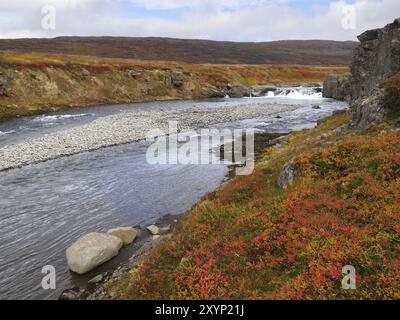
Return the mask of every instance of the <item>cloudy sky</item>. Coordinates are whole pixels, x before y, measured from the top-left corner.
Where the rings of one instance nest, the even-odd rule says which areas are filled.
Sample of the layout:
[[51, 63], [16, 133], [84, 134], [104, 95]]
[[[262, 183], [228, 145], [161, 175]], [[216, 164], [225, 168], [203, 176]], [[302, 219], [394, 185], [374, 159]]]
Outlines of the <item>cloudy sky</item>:
[[[155, 36], [240, 41], [265, 41], [287, 39], [314, 39], [355, 40], [357, 35], [368, 29], [380, 27], [400, 17], [400, 0], [213, 0], [45, 0], [0, 0], [0, 38], [43, 37], [52, 37], [64, 35], [91, 36]], [[55, 21], [55, 29], [49, 28], [49, 17]], [[56, 16], [48, 16], [54, 11], [50, 8], [55, 8]]]

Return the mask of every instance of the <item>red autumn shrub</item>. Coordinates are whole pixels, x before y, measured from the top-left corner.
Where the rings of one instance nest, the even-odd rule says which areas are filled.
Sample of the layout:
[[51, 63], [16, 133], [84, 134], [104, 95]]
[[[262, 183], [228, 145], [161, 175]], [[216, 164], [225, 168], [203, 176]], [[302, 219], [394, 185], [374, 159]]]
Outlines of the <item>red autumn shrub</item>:
[[[253, 176], [235, 181], [227, 189], [227, 194], [240, 194], [241, 190], [252, 190], [253, 194], [237, 202], [234, 197], [228, 199], [224, 191], [197, 205], [171, 240], [141, 266], [129, 280], [131, 290], [125, 291], [124, 298], [147, 299], [312, 299], [400, 299], [400, 135], [397, 131], [373, 136], [357, 136], [347, 140], [338, 145], [315, 152], [302, 153], [297, 159], [300, 175], [293, 186], [285, 193], [272, 193], [268, 183], [270, 171], [257, 169]], [[357, 290], [343, 290], [340, 283], [343, 278], [342, 269], [346, 265], [353, 265], [357, 273]]]

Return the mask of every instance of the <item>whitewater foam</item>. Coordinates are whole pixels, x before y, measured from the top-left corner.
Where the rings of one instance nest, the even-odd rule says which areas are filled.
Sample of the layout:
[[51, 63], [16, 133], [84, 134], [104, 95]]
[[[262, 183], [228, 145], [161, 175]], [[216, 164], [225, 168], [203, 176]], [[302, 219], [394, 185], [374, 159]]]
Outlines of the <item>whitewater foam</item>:
[[307, 99], [322, 98], [322, 90], [318, 91], [319, 88], [312, 88], [297, 87], [293, 88], [287, 88], [276, 95], [276, 97], [282, 97], [296, 99]]
[[86, 114], [76, 114], [58, 115], [44, 115], [34, 118], [33, 121], [42, 122], [49, 122], [61, 120], [66, 119], [77, 118], [93, 116], [93, 114], [89, 114], [85, 113]]
[[8, 131], [4, 131], [6, 132], [0, 131], [0, 135], [12, 134], [16, 132], [15, 130], [12, 130]]

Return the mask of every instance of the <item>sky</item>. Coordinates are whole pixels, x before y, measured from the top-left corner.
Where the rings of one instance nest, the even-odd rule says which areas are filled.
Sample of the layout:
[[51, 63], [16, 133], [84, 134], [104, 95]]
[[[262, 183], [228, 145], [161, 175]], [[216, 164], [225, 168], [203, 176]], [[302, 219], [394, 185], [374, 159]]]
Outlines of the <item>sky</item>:
[[137, 37], [154, 36], [180, 38], [255, 42], [290, 39], [357, 40], [356, 36], [366, 30], [381, 27], [400, 17], [400, 0], [222, 0], [72, 0], [0, 0], [0, 38], [29, 38], [67, 36], [128, 36]]

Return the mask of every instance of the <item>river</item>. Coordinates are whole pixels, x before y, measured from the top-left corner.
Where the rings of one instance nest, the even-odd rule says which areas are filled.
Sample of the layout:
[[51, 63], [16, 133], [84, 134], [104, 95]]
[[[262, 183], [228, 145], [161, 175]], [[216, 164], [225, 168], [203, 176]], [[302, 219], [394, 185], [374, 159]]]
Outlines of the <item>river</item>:
[[[7, 171], [0, 173], [0, 299], [56, 299], [63, 290], [82, 282], [82, 278], [69, 273], [65, 256], [65, 249], [81, 236], [93, 231], [103, 232], [113, 227], [138, 225], [145, 226], [168, 214], [179, 215], [191, 208], [201, 197], [214, 190], [226, 179], [229, 168], [225, 165], [150, 165], [145, 161], [147, 142], [137, 142], [79, 154]], [[94, 107], [74, 109], [38, 116], [22, 118], [0, 123], [0, 148], [49, 133], [55, 132], [90, 122], [97, 118], [121, 112], [151, 110], [167, 110], [191, 108], [204, 108], [256, 103], [294, 104], [299, 107], [295, 110], [264, 118], [250, 119], [233, 123], [220, 124], [216, 127], [245, 127], [268, 132], [284, 132], [314, 127], [318, 120], [329, 115], [335, 110], [347, 108], [348, 104], [313, 96], [297, 96], [291, 97], [282, 96], [276, 97], [208, 100], [204, 101], [170, 101]], [[57, 289], [48, 291], [42, 289], [41, 282], [43, 275], [41, 271], [44, 265], [53, 265], [57, 272]], [[119, 260], [114, 258], [105, 268], [115, 265]], [[312, 108], [316, 103], [321, 109]]]

